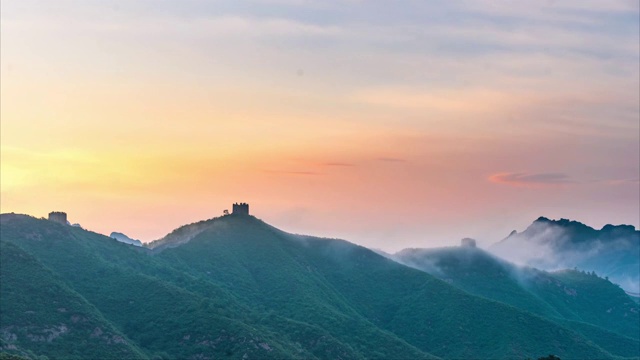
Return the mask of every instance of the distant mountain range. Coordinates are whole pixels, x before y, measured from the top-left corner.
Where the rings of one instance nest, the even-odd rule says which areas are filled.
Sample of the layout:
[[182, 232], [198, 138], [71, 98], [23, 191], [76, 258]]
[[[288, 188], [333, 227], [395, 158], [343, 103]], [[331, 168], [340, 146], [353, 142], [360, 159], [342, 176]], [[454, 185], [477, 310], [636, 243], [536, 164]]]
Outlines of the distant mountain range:
[[[181, 227], [149, 247], [132, 246], [94, 232], [24, 215], [0, 214], [0, 351], [25, 357], [73, 358], [210, 359], [218, 358], [271, 359], [406, 359], [459, 358], [526, 359], [554, 354], [563, 359], [613, 359], [639, 357], [638, 306], [617, 287], [595, 275], [572, 271], [566, 273], [522, 272], [533, 278], [521, 281], [513, 266], [470, 246], [432, 257], [442, 273], [421, 270], [416, 262], [409, 267], [346, 241], [288, 234], [248, 215], [229, 215]], [[467, 268], [459, 259], [468, 256], [473, 259]]]
[[556, 220], [540, 217], [521, 233], [514, 231], [506, 238], [490, 247], [489, 251], [505, 259], [518, 263], [546, 270], [569, 269], [575, 268], [591, 272], [595, 271], [599, 276], [608, 278], [630, 292], [637, 294], [640, 290], [640, 231], [629, 225], [607, 225], [598, 230], [576, 221], [572, 221], [564, 219]]
[[111, 232], [110, 237], [115, 239], [121, 242], [137, 246], [143, 246], [143, 244], [140, 240], [134, 239], [133, 239], [122, 233], [116, 232]]

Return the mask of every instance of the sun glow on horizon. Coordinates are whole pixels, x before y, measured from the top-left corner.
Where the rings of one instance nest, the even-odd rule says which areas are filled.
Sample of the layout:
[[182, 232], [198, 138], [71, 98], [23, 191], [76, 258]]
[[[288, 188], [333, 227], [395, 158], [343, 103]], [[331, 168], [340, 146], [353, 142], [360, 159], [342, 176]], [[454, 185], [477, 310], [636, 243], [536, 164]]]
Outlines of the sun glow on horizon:
[[[179, 225], [219, 215], [227, 205], [240, 200], [250, 202], [264, 219], [295, 232], [347, 238], [372, 247], [387, 249], [424, 244], [450, 244], [468, 236], [492, 242], [541, 215], [576, 219], [596, 226], [609, 222], [639, 225], [640, 93], [638, 6], [632, 1], [606, 5], [569, 1], [551, 7], [534, 1], [490, 7], [483, 2], [392, 5], [386, 2], [336, 4], [308, 2], [254, 2], [247, 8], [231, 2], [202, 3], [189, 1], [146, 8], [141, 2], [109, 0], [102, 2], [72, 1], [53, 7], [43, 0], [7, 0], [2, 3], [1, 100], [1, 211], [43, 216], [51, 210], [67, 210], [71, 221], [105, 234], [115, 230], [146, 241], [157, 239]], [[344, 12], [360, 15], [349, 20]]]

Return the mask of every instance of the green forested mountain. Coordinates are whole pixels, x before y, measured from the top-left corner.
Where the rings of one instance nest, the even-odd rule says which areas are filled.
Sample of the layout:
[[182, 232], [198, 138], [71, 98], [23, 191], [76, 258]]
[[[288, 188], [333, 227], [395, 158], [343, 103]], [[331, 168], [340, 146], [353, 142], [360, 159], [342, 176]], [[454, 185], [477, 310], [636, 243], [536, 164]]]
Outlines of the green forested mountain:
[[10, 243], [2, 241], [0, 245], [0, 281], [1, 285], [0, 312], [2, 325], [0, 332], [3, 350], [14, 350], [19, 354], [32, 357], [36, 354], [46, 354], [52, 357], [81, 359], [90, 357], [95, 352], [110, 358], [144, 358], [143, 352], [107, 320], [88, 302], [42, 265], [32, 256]]
[[[2, 249], [2, 283], [0, 289], [0, 332], [2, 351], [25, 356], [115, 358], [180, 358], [203, 359], [226, 358], [382, 358], [386, 359], [449, 358], [533, 358], [554, 353], [562, 358], [603, 359], [631, 355], [592, 339], [608, 335], [611, 344], [628, 345], [618, 329], [591, 322], [557, 321], [560, 305], [529, 309], [490, 299], [459, 288], [426, 273], [394, 262], [367, 249], [344, 241], [292, 235], [278, 230], [250, 216], [231, 215], [185, 226], [148, 248], [135, 247], [89, 231], [21, 215], [5, 214], [0, 216]], [[67, 329], [39, 341], [38, 334], [51, 334], [50, 329]], [[87, 321], [74, 322], [79, 316]]]
[[639, 306], [618, 286], [594, 274], [575, 270], [565, 270], [553, 272], [541, 271], [533, 268], [516, 266], [475, 247], [448, 247], [435, 249], [405, 249], [391, 256], [395, 260], [407, 265], [424, 271], [470, 293], [507, 304], [538, 315], [575, 330], [609, 351], [622, 356], [638, 356], [640, 351], [640, 329]]

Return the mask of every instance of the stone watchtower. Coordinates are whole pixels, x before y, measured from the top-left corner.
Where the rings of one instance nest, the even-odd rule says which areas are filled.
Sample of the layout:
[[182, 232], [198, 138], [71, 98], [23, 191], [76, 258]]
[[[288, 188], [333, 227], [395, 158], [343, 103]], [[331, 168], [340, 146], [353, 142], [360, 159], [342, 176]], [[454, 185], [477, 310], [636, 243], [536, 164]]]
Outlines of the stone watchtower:
[[463, 238], [461, 241], [461, 247], [470, 247], [475, 248], [476, 246], [476, 240], [469, 238]]
[[55, 212], [50, 212], [48, 216], [48, 220], [51, 221], [60, 223], [66, 225], [68, 224], [67, 219], [67, 214], [64, 212], [59, 212], [53, 211]]
[[249, 215], [249, 205], [246, 203], [234, 203], [233, 206], [232, 210], [232, 214], [245, 215]]

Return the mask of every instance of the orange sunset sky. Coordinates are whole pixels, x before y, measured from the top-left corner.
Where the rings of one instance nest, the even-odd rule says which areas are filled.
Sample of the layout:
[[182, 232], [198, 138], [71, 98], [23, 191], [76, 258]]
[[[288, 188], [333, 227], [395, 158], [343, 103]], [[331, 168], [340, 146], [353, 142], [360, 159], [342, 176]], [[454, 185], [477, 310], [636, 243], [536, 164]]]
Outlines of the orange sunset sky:
[[146, 242], [159, 238], [178, 226], [220, 215], [236, 201], [250, 202], [252, 214], [285, 231], [340, 238], [386, 251], [458, 243], [461, 237], [474, 237], [484, 246], [501, 239], [514, 229], [522, 230], [538, 216], [575, 219], [599, 228], [606, 223], [640, 225], [640, 94], [639, 7], [637, 1], [339, 1], [271, 0], [236, 1], [88, 0], [83, 1], [3, 0], [1, 4], [1, 211], [44, 216], [51, 210], [66, 211], [70, 221], [102, 234], [118, 231]]

